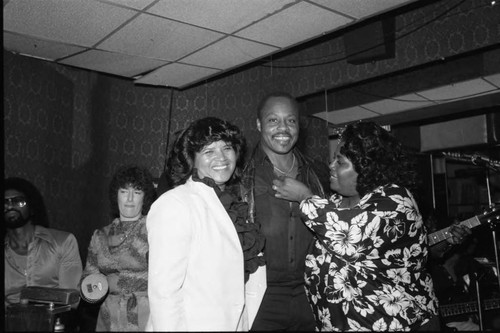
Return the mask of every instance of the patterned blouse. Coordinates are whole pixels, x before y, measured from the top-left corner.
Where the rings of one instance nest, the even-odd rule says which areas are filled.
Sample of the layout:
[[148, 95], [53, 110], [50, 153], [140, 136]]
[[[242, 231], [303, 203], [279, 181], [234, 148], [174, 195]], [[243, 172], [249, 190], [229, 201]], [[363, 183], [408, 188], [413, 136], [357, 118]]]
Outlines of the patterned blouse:
[[147, 240], [146, 217], [142, 216], [139, 220], [122, 222], [117, 218], [109, 225], [94, 232], [89, 246], [87, 260], [82, 279], [91, 274], [100, 273], [107, 277], [109, 291], [99, 310], [96, 331], [144, 331], [149, 314], [149, 305], [147, 296], [148, 274], [148, 244]]
[[329, 200], [314, 196], [304, 200], [301, 204], [302, 213], [306, 215], [306, 225], [314, 231], [318, 238], [306, 260], [306, 269], [305, 276], [307, 293], [315, 315], [317, 329], [321, 331], [339, 330], [344, 331], [377, 331], [381, 330], [396, 331], [415, 329], [428, 322], [432, 315], [437, 315], [438, 306], [431, 277], [425, 268], [428, 254], [427, 235], [417, 204], [409, 191], [396, 185], [389, 185], [380, 187], [364, 196], [354, 208], [340, 208], [341, 196], [333, 195]]

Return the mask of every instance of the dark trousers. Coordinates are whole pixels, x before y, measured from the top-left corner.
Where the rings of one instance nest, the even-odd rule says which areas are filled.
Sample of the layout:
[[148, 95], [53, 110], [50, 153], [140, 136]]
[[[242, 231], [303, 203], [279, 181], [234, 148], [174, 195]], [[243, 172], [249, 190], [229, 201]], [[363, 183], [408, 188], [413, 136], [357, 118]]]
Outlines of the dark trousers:
[[315, 331], [315, 321], [311, 307], [306, 296], [304, 286], [301, 285], [296, 287], [284, 287], [268, 286], [256, 317], [250, 331]]

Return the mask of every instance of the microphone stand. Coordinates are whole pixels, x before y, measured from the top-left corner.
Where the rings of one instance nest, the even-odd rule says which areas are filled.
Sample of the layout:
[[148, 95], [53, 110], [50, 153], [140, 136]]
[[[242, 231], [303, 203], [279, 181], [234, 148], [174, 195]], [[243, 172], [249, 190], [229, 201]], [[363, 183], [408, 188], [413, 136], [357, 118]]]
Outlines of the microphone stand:
[[[492, 232], [493, 244], [495, 259], [496, 274], [499, 291], [500, 291], [500, 266], [499, 262], [500, 262], [498, 249], [498, 245], [496, 237], [496, 226], [494, 220], [493, 223], [489, 223], [490, 228]], [[489, 205], [491, 208], [492, 204], [491, 191], [489, 179], [489, 170], [486, 170], [486, 181], [488, 197]]]
[[[500, 173], [500, 162], [475, 154], [476, 155], [470, 155], [458, 153], [444, 152], [441, 154], [447, 158], [454, 160], [471, 163], [474, 165], [485, 168], [486, 172], [486, 180], [488, 199], [489, 207], [492, 208], [492, 203], [490, 183], [489, 178], [490, 170], [497, 173]], [[498, 246], [496, 236], [495, 223], [489, 223], [492, 231], [493, 245], [494, 249], [496, 273], [499, 291], [500, 291], [500, 263]]]
[[493, 225], [489, 225], [492, 230], [493, 243], [495, 255], [496, 273], [499, 290], [500, 292], [500, 280], [499, 261], [499, 256], [497, 243], [496, 238], [496, 233], [495, 228]]
[[474, 276], [475, 280], [476, 289], [477, 305], [479, 321], [479, 331], [483, 331], [483, 323], [482, 302], [480, 294], [480, 288], [479, 281], [480, 277], [479, 276], [475, 271], [472, 275]]

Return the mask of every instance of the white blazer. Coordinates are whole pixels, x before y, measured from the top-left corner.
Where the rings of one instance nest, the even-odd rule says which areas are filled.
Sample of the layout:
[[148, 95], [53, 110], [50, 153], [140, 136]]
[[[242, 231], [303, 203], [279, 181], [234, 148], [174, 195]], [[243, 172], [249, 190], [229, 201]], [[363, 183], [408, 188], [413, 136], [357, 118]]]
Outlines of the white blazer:
[[[150, 306], [150, 317], [146, 330], [161, 331], [247, 331], [253, 318], [249, 318], [245, 306], [245, 295], [243, 253], [234, 225], [212, 188], [200, 182], [195, 182], [190, 178], [186, 183], [165, 193], [154, 202], [148, 214], [146, 223], [148, 232], [149, 256], [148, 294]], [[265, 281], [260, 277], [250, 293], [259, 304], [265, 289]]]

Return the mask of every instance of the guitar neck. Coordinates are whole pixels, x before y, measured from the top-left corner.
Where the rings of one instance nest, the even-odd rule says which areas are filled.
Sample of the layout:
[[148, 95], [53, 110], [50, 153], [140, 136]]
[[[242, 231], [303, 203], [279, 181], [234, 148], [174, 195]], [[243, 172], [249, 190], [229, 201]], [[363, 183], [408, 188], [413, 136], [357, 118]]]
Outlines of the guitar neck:
[[[452, 235], [449, 231], [450, 227], [448, 227], [441, 230], [435, 232], [428, 235], [428, 245], [431, 246], [435, 244], [445, 240], [448, 238], [452, 237]], [[481, 223], [477, 216], [468, 219], [461, 222], [460, 221], [460, 225], [464, 225], [471, 229], [481, 224]]]
[[[463, 314], [477, 312], [478, 308], [477, 302], [466, 302], [440, 306], [440, 312], [443, 317], [445, 317]], [[500, 299], [489, 299], [484, 301], [483, 310], [489, 310], [496, 309], [500, 308]]]

